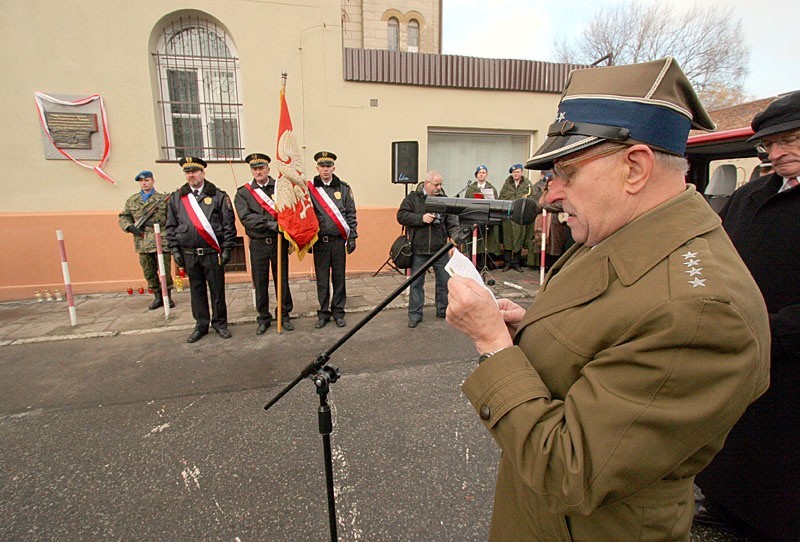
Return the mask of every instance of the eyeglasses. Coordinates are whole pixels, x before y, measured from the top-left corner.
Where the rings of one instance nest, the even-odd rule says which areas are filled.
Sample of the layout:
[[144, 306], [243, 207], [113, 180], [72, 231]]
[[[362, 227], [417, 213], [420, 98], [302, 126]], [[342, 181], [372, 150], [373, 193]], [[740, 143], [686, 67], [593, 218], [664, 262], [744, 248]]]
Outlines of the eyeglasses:
[[[628, 147], [625, 145], [612, 145], [571, 159], [558, 162], [553, 164], [553, 171], [555, 175], [563, 180], [565, 184], [569, 184], [579, 170], [576, 168], [571, 171], [567, 171], [568, 168], [577, 164], [582, 163], [585, 165], [604, 156], [609, 156]], [[548, 188], [551, 181], [547, 181]]]
[[781, 138], [770, 141], [760, 141], [755, 145], [756, 151], [764, 153], [770, 153], [772, 148], [777, 144], [784, 148], [795, 146], [800, 139], [800, 134], [795, 133]]

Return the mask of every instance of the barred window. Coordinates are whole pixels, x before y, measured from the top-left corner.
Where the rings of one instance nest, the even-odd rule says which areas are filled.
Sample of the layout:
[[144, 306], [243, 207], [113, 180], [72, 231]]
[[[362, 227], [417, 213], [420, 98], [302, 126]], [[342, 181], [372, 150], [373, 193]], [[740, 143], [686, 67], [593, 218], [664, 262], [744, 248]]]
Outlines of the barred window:
[[394, 17], [390, 17], [388, 20], [388, 40], [387, 47], [389, 51], [395, 51], [399, 50], [399, 23], [398, 19]]
[[242, 160], [243, 148], [240, 119], [242, 112], [239, 63], [232, 40], [223, 29], [211, 22], [200, 18], [183, 16], [166, 27], [158, 43], [157, 52], [153, 53], [157, 68], [160, 95], [158, 101], [164, 128], [163, 156], [170, 160], [176, 160], [184, 156], [197, 156], [209, 160]]
[[419, 22], [415, 19], [411, 19], [408, 23], [408, 31], [407, 38], [408, 48], [408, 52], [418, 52], [419, 48]]

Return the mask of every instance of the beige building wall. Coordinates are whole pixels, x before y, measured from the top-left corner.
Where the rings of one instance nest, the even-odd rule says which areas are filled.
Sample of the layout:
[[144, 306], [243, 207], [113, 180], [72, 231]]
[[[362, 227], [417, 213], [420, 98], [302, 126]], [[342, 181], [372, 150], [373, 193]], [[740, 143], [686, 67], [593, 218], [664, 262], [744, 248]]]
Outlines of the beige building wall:
[[[142, 0], [134, 3], [79, 0], [59, 3], [56, 14], [51, 0], [14, 0], [6, 3], [0, 40], [7, 81], [1, 91], [5, 128], [0, 134], [4, 169], [0, 216], [0, 248], [5, 263], [0, 270], [0, 300], [30, 298], [35, 288], [62, 282], [54, 229], [64, 229], [77, 292], [121, 291], [141, 276], [129, 236], [116, 227], [116, 216], [128, 197], [138, 189], [132, 178], [143, 168], [154, 171], [157, 189], [170, 192], [186, 182], [177, 163], [164, 161], [159, 132], [162, 122], [156, 102], [158, 95], [153, 53], [161, 24], [181, 11], [181, 2]], [[352, 185], [359, 211], [359, 249], [348, 262], [348, 272], [373, 272], [385, 260], [390, 242], [399, 232], [394, 213], [404, 194], [404, 186], [391, 184], [391, 141], [419, 140], [421, 176], [427, 167], [427, 133], [431, 127], [457, 130], [511, 131], [532, 134], [531, 146], [538, 145], [557, 105], [558, 95], [416, 87], [345, 82], [342, 76], [342, 4], [335, 0], [312, 0], [301, 5], [230, 0], [195, 0], [191, 12], [213, 19], [232, 36], [240, 62], [243, 107], [242, 121], [245, 152], [260, 151], [275, 155], [282, 69], [288, 71], [287, 98], [309, 178], [314, 174], [312, 155], [322, 149], [338, 153], [337, 174]], [[44, 154], [40, 126], [34, 105], [34, 92], [83, 96], [99, 93], [104, 99], [109, 121], [111, 152], [104, 170], [119, 183], [115, 185], [67, 160], [46, 160]], [[251, 179], [246, 163], [210, 163], [206, 177], [233, 196], [237, 186]], [[292, 259], [292, 274], [311, 273], [309, 258], [301, 264]], [[229, 280], [250, 280], [243, 272]], [[42, 40], [41, 31], [47, 30], [51, 39]], [[58, 19], [58, 26], [41, 24]]]
[[345, 47], [376, 49], [387, 49], [388, 37], [388, 19], [395, 16], [399, 23], [399, 50], [408, 52], [408, 22], [414, 18], [419, 24], [419, 45], [417, 53], [441, 53], [441, 15], [442, 11], [441, 0], [342, 0], [343, 42]]

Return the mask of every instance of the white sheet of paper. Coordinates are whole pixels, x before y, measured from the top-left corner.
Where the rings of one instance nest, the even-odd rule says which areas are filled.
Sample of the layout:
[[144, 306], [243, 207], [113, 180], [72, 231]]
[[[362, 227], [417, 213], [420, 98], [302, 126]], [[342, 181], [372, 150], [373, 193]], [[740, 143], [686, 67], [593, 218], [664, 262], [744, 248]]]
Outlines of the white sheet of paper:
[[494, 294], [485, 284], [482, 277], [469, 258], [468, 258], [457, 249], [453, 249], [453, 254], [445, 266], [445, 270], [452, 276], [456, 275], [472, 279], [477, 283], [484, 287], [492, 296], [496, 301]]
[[486, 188], [481, 191], [484, 197], [484, 199], [493, 200], [495, 199], [494, 195], [494, 191], [490, 188]]

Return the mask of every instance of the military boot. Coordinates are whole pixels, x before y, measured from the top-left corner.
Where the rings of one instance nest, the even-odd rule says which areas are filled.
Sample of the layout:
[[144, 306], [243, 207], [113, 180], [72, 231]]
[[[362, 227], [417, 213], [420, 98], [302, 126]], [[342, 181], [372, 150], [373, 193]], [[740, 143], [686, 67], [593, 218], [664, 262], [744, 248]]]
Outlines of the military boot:
[[160, 290], [154, 290], [154, 300], [148, 307], [149, 310], [155, 310], [163, 306], [163, 300], [162, 295]]
[[168, 292], [168, 299], [170, 309], [175, 307], [175, 304], [171, 296], [172, 289], [169, 289]]

